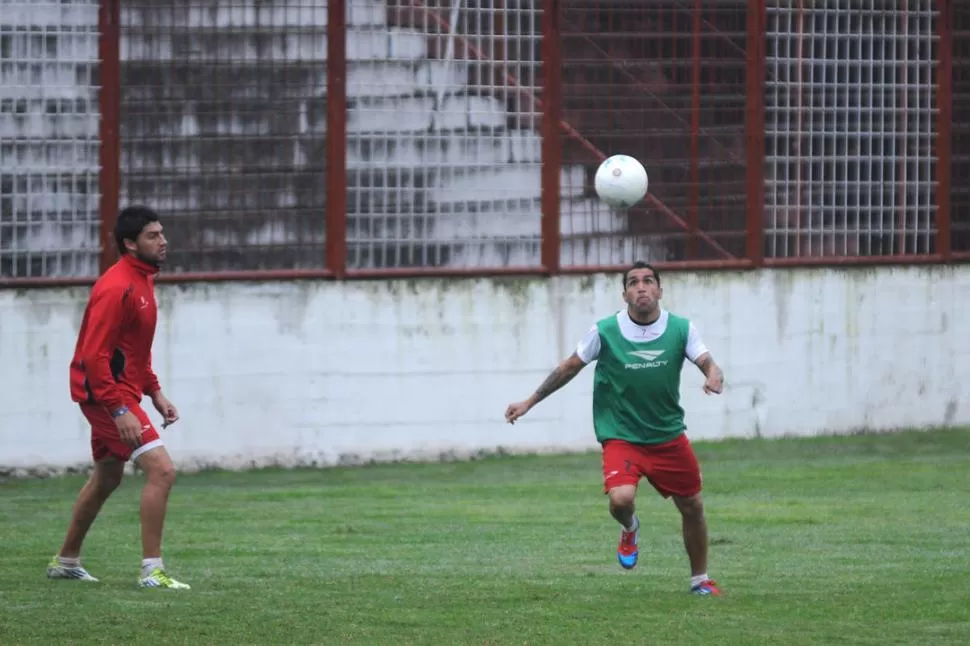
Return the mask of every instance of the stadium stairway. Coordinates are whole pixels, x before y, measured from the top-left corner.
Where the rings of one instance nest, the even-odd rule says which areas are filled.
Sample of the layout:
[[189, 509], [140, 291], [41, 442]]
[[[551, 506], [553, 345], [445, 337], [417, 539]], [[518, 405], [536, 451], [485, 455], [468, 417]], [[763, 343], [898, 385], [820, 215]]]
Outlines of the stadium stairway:
[[[312, 266], [320, 260], [291, 250], [293, 244], [320, 246], [324, 239], [327, 11], [300, 0], [222, 3], [215, 0], [198, 0], [180, 21], [171, 2], [124, 3], [122, 10], [123, 137], [124, 199], [156, 195], [160, 208], [191, 220], [186, 247], [261, 247], [262, 264], [275, 267]], [[440, 59], [441, 35], [405, 14], [379, 0], [351, 0], [347, 8], [348, 258], [353, 268], [426, 266], [467, 267], [539, 264], [540, 214], [540, 116], [526, 112], [500, 87], [481, 84], [481, 63]], [[563, 167], [561, 180], [563, 255], [576, 263], [617, 264], [637, 255], [651, 258], [651, 251], [621, 234], [608, 239], [590, 234], [626, 232], [626, 216], [611, 212], [591, 198], [587, 167]], [[250, 268], [242, 254], [225, 256], [225, 269]], [[538, 33], [519, 33], [512, 39], [538, 39]], [[477, 15], [493, 10], [471, 1]], [[217, 70], [218, 88], [208, 81]]]

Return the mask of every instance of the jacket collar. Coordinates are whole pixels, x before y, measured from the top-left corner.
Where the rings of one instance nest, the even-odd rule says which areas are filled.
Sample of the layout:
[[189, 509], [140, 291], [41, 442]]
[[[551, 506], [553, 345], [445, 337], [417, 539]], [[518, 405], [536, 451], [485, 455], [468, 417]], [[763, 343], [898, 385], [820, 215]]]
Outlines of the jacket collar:
[[142, 261], [130, 253], [122, 256], [121, 261], [127, 264], [127, 266], [133, 269], [138, 273], [144, 276], [153, 276], [159, 273], [160, 269], [158, 266]]

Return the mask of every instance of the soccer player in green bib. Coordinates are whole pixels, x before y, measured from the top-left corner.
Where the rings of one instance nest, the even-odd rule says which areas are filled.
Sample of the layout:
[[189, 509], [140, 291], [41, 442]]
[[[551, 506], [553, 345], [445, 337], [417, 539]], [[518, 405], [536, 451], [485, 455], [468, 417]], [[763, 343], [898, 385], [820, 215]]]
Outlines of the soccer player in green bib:
[[640, 478], [645, 477], [663, 498], [672, 498], [682, 517], [683, 537], [691, 568], [690, 592], [704, 596], [721, 595], [717, 585], [708, 575], [708, 537], [701, 492], [700, 468], [685, 431], [684, 412], [680, 402], [680, 379], [684, 359], [691, 361], [705, 374], [704, 393], [719, 394], [723, 386], [723, 375], [692, 323], [663, 309], [660, 304], [663, 292], [658, 271], [648, 263], [638, 262], [623, 274], [623, 298], [628, 308], [597, 322], [586, 334], [573, 354], [563, 361], [527, 400], [509, 405], [505, 418], [512, 424], [542, 400], [566, 384], [588, 364], [596, 360], [593, 391], [593, 420], [596, 439], [602, 446], [604, 492], [608, 494], [611, 515], [622, 525], [617, 555], [620, 565], [627, 570], [636, 567], [638, 557], [639, 520], [635, 513], [635, 499]]

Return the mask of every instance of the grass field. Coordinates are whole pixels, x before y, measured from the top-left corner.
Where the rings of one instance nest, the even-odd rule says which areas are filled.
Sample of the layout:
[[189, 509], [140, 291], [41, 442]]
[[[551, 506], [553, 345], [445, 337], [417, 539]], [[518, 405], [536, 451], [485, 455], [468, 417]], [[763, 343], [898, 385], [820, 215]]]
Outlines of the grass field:
[[166, 562], [173, 574], [194, 586], [189, 593], [134, 588], [140, 556], [137, 520], [138, 478], [128, 480], [108, 504], [86, 545], [85, 562], [101, 584], [46, 580], [43, 567], [60, 542], [81, 477], [0, 484], [0, 644], [471, 644], [970, 644], [970, 430], [795, 440], [754, 440], [696, 444], [704, 471], [712, 550], [712, 574], [726, 594], [721, 598], [695, 598], [686, 593], [688, 573], [675, 509], [647, 488], [641, 488], [641, 563], [633, 573], [621, 570], [614, 559], [618, 525], [608, 517], [597, 455], [492, 458], [466, 463], [184, 475], [175, 486], [166, 536]]

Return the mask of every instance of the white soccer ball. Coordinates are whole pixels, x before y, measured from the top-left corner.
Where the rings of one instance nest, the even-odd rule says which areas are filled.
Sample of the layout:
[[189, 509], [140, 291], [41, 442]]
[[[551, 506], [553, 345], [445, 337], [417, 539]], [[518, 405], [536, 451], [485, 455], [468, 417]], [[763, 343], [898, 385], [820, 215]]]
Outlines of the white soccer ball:
[[648, 178], [645, 168], [638, 160], [630, 156], [620, 154], [612, 156], [604, 160], [597, 170], [594, 183], [596, 191], [600, 199], [610, 206], [616, 208], [629, 208], [643, 199], [647, 192], [648, 186]]

